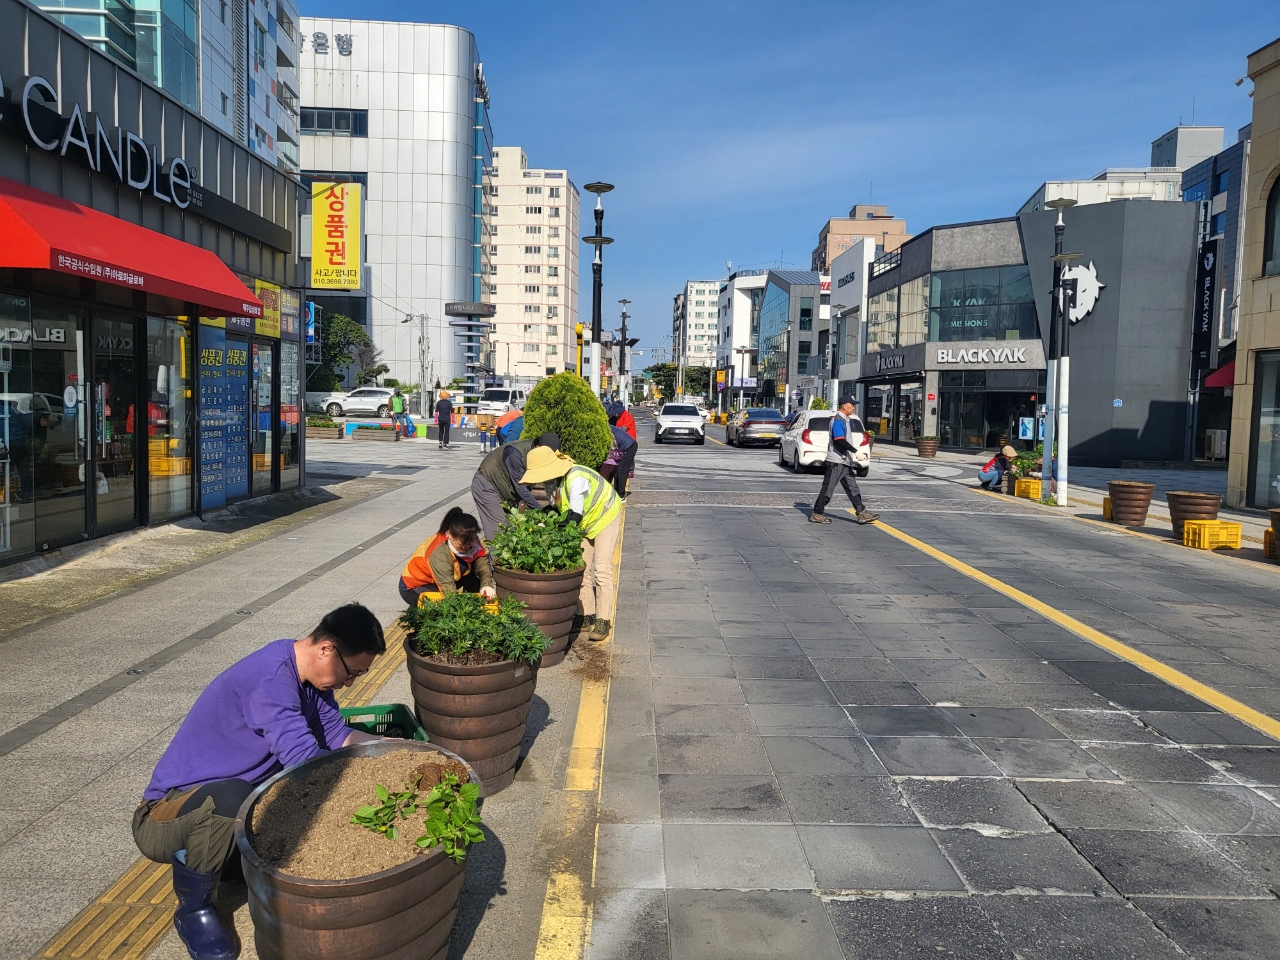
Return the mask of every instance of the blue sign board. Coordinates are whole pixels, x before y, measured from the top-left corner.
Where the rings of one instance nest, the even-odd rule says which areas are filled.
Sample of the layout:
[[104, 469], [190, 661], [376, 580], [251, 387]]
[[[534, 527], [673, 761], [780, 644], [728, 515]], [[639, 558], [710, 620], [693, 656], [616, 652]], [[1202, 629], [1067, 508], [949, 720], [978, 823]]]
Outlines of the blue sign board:
[[1018, 440], [1028, 440], [1033, 439], [1035, 427], [1035, 418], [1027, 417], [1019, 418], [1018, 425]]
[[225, 478], [224, 480], [226, 403], [225, 357], [226, 342], [225, 330], [203, 325], [200, 330], [201, 344], [199, 364], [200, 436], [200, 484], [202, 509], [208, 510], [223, 506], [226, 502]]
[[231, 500], [248, 495], [249, 470], [248, 443], [249, 439], [249, 351], [247, 342], [228, 337], [226, 343], [225, 381], [226, 391], [224, 430], [226, 453], [224, 460], [224, 479], [227, 499]]

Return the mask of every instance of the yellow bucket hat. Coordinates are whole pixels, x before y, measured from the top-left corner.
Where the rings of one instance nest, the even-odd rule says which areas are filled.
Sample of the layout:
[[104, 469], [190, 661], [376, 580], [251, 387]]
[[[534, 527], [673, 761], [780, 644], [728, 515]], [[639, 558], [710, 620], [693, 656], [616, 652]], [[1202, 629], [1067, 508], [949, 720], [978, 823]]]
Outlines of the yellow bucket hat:
[[529, 453], [526, 459], [526, 471], [520, 480], [521, 484], [540, 483], [564, 476], [575, 463], [571, 458], [547, 447], [534, 447]]

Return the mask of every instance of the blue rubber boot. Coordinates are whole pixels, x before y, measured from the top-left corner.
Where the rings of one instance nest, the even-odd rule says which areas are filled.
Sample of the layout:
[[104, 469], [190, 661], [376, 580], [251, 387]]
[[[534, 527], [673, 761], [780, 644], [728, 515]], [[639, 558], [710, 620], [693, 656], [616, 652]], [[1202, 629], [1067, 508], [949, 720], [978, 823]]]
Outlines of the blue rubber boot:
[[174, 915], [174, 925], [192, 960], [237, 960], [239, 951], [236, 939], [223, 923], [213, 906], [219, 882], [218, 874], [205, 874], [192, 871], [176, 855], [172, 861], [173, 873], [173, 888], [179, 902]]

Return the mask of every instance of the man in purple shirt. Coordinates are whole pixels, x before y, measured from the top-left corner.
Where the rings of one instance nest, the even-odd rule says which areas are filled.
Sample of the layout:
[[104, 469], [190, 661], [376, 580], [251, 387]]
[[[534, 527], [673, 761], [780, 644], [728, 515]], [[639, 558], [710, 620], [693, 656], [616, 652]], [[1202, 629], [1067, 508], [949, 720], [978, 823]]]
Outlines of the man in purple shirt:
[[239, 806], [258, 784], [277, 772], [346, 745], [379, 739], [347, 728], [331, 691], [348, 686], [368, 670], [375, 657], [385, 651], [385, 638], [378, 619], [364, 606], [350, 603], [328, 613], [314, 630], [300, 640], [278, 639], [236, 663], [215, 678], [198, 697], [156, 767], [133, 819], [134, 840], [145, 857], [173, 866], [173, 887], [179, 901], [173, 923], [193, 960], [233, 960], [238, 954], [236, 942], [213, 909], [220, 873], [234, 851], [234, 823]]

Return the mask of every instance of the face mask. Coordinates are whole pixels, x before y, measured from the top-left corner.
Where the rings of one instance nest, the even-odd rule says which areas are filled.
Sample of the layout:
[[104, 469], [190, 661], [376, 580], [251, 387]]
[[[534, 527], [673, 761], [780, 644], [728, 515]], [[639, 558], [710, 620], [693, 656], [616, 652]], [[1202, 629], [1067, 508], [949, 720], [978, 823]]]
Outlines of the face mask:
[[451, 538], [448, 541], [450, 549], [454, 555], [461, 559], [470, 560], [477, 556], [483, 548], [481, 542], [476, 542], [472, 548], [466, 552], [459, 550]]

